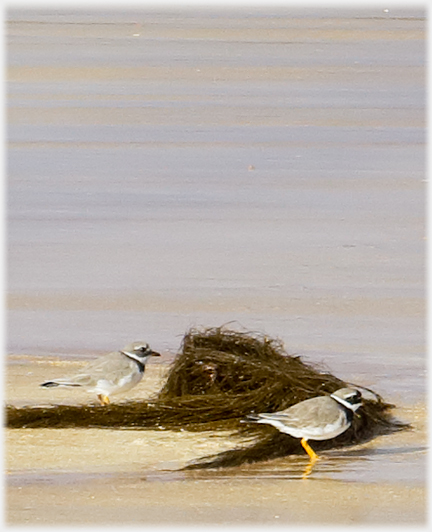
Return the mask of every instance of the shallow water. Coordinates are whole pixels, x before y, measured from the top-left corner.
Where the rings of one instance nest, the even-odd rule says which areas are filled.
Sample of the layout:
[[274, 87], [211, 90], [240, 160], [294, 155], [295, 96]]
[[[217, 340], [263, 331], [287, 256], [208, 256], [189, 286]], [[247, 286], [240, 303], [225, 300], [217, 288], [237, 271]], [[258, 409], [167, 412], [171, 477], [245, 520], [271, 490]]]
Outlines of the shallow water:
[[216, 326], [233, 321], [247, 330], [258, 330], [284, 339], [288, 350], [327, 364], [333, 372], [414, 402], [424, 395], [424, 104], [424, 13], [419, 10], [392, 10], [391, 14], [373, 10], [284, 11], [255, 9], [245, 20], [240, 11], [129, 12], [13, 10], [8, 13], [8, 293], [8, 351], [35, 354], [79, 353], [111, 350], [135, 338], [144, 338], [159, 349], [174, 353], [189, 326]]
[[[8, 485], [12, 487], [40, 484], [48, 485], [77, 484], [91, 481], [118, 478], [149, 482], [164, 482], [204, 480], [215, 482], [229, 479], [272, 480], [293, 480], [306, 479], [316, 481], [324, 481], [328, 480], [369, 484], [376, 483], [397, 484], [401, 483], [407, 486], [424, 486], [426, 479], [426, 473], [424, 469], [424, 459], [427, 448], [424, 444], [412, 447], [404, 446], [399, 448], [381, 449], [358, 449], [353, 451], [339, 450], [325, 453], [313, 467], [309, 466], [308, 460], [294, 457], [229, 469], [193, 471], [195, 472], [181, 471], [182, 463], [174, 460], [158, 463], [157, 467], [161, 469], [156, 471], [153, 469], [148, 471], [142, 466], [136, 471], [128, 474], [122, 473], [32, 470], [26, 472], [15, 473], [8, 475]], [[141, 439], [146, 440], [146, 434]]]

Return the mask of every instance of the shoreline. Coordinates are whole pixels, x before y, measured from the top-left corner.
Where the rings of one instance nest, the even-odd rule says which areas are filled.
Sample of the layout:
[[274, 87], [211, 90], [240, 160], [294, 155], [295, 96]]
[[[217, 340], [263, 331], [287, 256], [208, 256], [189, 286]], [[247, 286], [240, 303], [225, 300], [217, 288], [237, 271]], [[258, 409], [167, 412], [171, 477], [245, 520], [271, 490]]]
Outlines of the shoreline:
[[[377, 438], [366, 444], [325, 452], [308, 479], [300, 479], [308, 464], [307, 456], [292, 456], [232, 468], [203, 471], [180, 471], [181, 467], [198, 457], [230, 449], [239, 443], [228, 433], [196, 433], [187, 431], [94, 429], [5, 429], [6, 487], [6, 521], [9, 525], [38, 524], [74, 525], [129, 524], [227, 524], [231, 525], [283, 523], [310, 524], [349, 524], [390, 523], [421, 524], [425, 522], [426, 502], [425, 482], [415, 476], [426, 452], [426, 405], [421, 403], [411, 407], [396, 408], [395, 415], [413, 422], [414, 430]], [[27, 375], [23, 374], [21, 365], [8, 366], [5, 400], [15, 403], [31, 395], [33, 404], [42, 401], [48, 403], [91, 401], [89, 394], [38, 388], [47, 370], [60, 372], [78, 362], [64, 361], [56, 364], [40, 361], [27, 366]], [[142, 382], [123, 399], [144, 397], [157, 391], [166, 369], [163, 364], [149, 364]]]

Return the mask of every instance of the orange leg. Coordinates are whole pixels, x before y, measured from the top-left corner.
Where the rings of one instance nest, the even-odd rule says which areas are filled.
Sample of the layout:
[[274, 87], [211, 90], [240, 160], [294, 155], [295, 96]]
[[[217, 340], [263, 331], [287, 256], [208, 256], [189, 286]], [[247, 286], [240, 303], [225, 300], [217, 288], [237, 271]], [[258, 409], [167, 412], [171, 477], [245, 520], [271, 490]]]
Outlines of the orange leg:
[[98, 394], [98, 398], [99, 400], [102, 405], [106, 405], [110, 404], [110, 402], [109, 397], [102, 394]]
[[301, 444], [309, 456], [311, 460], [311, 461], [315, 461], [319, 459], [318, 455], [314, 452], [312, 448], [310, 447], [305, 438], [302, 438], [301, 440]]
[[313, 460], [311, 460], [306, 467], [306, 468], [302, 476], [302, 479], [307, 479], [310, 475], [312, 472], [315, 461]]

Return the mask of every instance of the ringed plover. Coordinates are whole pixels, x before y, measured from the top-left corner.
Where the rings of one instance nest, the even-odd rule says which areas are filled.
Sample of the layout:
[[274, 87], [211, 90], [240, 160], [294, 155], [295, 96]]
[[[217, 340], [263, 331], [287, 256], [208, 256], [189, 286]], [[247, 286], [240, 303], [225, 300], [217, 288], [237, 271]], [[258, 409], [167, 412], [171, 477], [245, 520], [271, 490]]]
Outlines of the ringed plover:
[[361, 405], [361, 393], [357, 390], [350, 388], [342, 388], [327, 396], [320, 396], [305, 400], [279, 412], [254, 414], [248, 415], [243, 422], [262, 423], [272, 425], [280, 431], [296, 438], [301, 438], [301, 444], [313, 462], [319, 457], [308, 444], [308, 440], [328, 440], [340, 435], [350, 427], [354, 413]]
[[54, 387], [58, 386], [69, 387], [84, 387], [89, 392], [95, 392], [101, 404], [106, 405], [110, 403], [110, 396], [128, 391], [139, 383], [143, 376], [145, 369], [145, 365], [149, 357], [154, 356], [160, 356], [160, 354], [150, 349], [148, 343], [138, 342], [134, 342], [129, 344], [123, 349], [98, 358], [90, 363], [77, 373], [69, 377], [61, 378], [42, 383], [41, 386], [46, 387]]

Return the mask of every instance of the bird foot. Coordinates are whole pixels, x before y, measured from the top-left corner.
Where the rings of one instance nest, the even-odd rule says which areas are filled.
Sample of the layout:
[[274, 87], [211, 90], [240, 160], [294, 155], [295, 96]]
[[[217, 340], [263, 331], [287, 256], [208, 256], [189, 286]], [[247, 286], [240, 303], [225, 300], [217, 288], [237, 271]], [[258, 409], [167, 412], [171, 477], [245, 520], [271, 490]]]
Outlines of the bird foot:
[[108, 396], [102, 394], [98, 394], [98, 396], [97, 396], [101, 404], [102, 405], [106, 405], [110, 404], [110, 401]]

